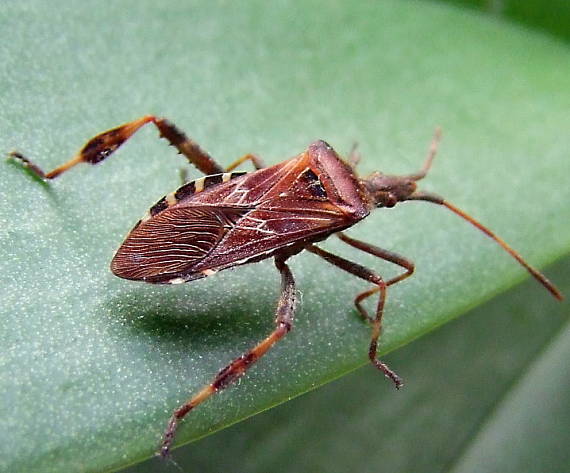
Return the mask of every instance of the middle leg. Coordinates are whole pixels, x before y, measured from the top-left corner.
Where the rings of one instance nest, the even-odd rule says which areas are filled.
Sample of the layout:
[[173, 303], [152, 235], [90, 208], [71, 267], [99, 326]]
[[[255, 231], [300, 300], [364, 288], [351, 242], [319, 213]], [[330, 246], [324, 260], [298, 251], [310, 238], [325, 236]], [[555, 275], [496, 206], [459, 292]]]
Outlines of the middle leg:
[[281, 294], [277, 306], [275, 323], [276, 327], [272, 333], [248, 352], [233, 361], [227, 366], [221, 370], [211, 383], [202, 388], [202, 390], [175, 411], [169, 421], [159, 452], [162, 457], [168, 456], [178, 423], [194, 408], [216, 393], [224, 389], [245, 374], [248, 369], [260, 358], [278, 341], [282, 338], [291, 330], [294, 319], [296, 300], [295, 282], [289, 267], [285, 262], [288, 256], [275, 256], [275, 263], [281, 275]]
[[248, 160], [251, 161], [255, 169], [258, 170], [266, 167], [265, 164], [261, 158], [255, 154], [247, 153], [239, 158], [231, 164], [226, 168], [226, 172], [229, 172]]
[[[242, 164], [247, 161], [251, 161], [256, 171], [257, 170], [262, 169], [266, 167], [264, 162], [257, 154], [247, 153], [239, 158], [228, 166], [225, 170], [226, 173], [230, 172]], [[189, 182], [188, 173], [187, 168], [180, 168], [180, 176], [181, 184], [183, 185]]]
[[[403, 386], [403, 381], [387, 364], [377, 359], [377, 344], [382, 331], [382, 320], [386, 296], [387, 284], [380, 275], [370, 269], [324, 250], [314, 245], [310, 245], [307, 250], [321, 257], [330, 263], [360, 278], [375, 284], [375, 288], [358, 295], [355, 301], [357, 307], [360, 313], [365, 319], [370, 321], [372, 328], [371, 340], [368, 353], [371, 363], [393, 382], [397, 389]], [[361, 299], [377, 292], [379, 295], [375, 317], [369, 317], [360, 304]]]
[[[410, 276], [414, 273], [415, 267], [414, 263], [406, 258], [396, 253], [350, 237], [341, 232], [336, 234], [342, 241], [355, 248], [389, 262], [397, 265], [405, 269], [405, 272], [388, 280], [385, 286], [390, 286], [402, 281]], [[378, 292], [378, 287], [363, 292], [356, 297], [355, 304], [361, 315], [366, 319], [373, 321], [361, 304], [363, 300]]]

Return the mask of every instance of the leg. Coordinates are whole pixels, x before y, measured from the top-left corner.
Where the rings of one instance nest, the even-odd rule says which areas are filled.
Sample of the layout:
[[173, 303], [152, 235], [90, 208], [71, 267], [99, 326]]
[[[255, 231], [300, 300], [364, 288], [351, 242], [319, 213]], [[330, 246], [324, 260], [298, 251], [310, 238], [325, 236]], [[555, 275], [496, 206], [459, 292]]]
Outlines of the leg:
[[183, 167], [179, 169], [179, 174], [181, 186], [185, 185], [186, 184], [190, 181], [188, 177], [188, 169], [185, 167]]
[[[266, 167], [264, 163], [260, 157], [254, 154], [249, 153], [241, 157], [226, 168], [226, 172], [232, 171], [237, 167], [243, 163], [248, 160], [252, 161], [255, 169], [258, 170]], [[181, 168], [179, 174], [180, 174], [181, 186], [189, 182], [188, 176], [188, 172], [186, 168]]]
[[385, 285], [389, 286], [399, 282], [411, 276], [415, 270], [415, 266], [413, 262], [398, 254], [349, 237], [340, 231], [337, 235], [342, 241], [353, 247], [387, 261], [395, 264], [404, 268], [407, 271], [387, 281]]
[[158, 128], [161, 137], [165, 138], [182, 154], [202, 172], [206, 174], [223, 173], [223, 168], [217, 164], [209, 154], [203, 150], [193, 141], [188, 138], [170, 122], [163, 118], [159, 118], [151, 115], [147, 115], [138, 119], [99, 134], [89, 140], [78, 153], [77, 155], [67, 162], [46, 173], [42, 169], [20, 153], [16, 152], [9, 153], [11, 158], [21, 161], [23, 165], [38, 176], [44, 179], [53, 179], [77, 164], [84, 162], [94, 165], [104, 160], [116, 150], [145, 124], [152, 123]]
[[441, 139], [442, 131], [440, 127], [436, 127], [424, 164], [421, 170], [407, 177], [413, 180], [420, 180], [424, 178], [427, 174], [431, 167], [434, 157], [436, 156]]
[[[390, 262], [399, 265], [407, 270], [403, 273], [385, 282], [386, 287], [390, 286], [403, 280], [412, 275], [415, 269], [414, 263], [410, 261], [398, 254], [349, 237], [340, 231], [337, 235], [342, 241], [360, 250], [373, 255]], [[374, 323], [374, 318], [369, 315], [361, 303], [365, 299], [380, 291], [378, 285], [357, 295], [355, 299], [355, 304], [359, 313], [366, 322]]]
[[[407, 271], [387, 281], [386, 286], [390, 286], [407, 278], [413, 274], [415, 268], [414, 263], [395, 253], [349, 237], [340, 231], [337, 235], [342, 241], [360, 250], [373, 255], [402, 267]], [[379, 291], [379, 287], [374, 287], [357, 295], [355, 299], [355, 304], [359, 312], [364, 319], [373, 322], [373, 318], [369, 316], [366, 310], [360, 303], [365, 299], [373, 295]]]
[[295, 283], [291, 272], [285, 261], [286, 257], [276, 256], [275, 263], [281, 274], [281, 295], [278, 302], [275, 321], [276, 327], [272, 333], [248, 352], [233, 361], [229, 365], [222, 369], [210, 384], [205, 386], [202, 390], [175, 411], [169, 421], [159, 452], [162, 457], [166, 457], [169, 452], [175, 433], [178, 422], [191, 410], [214, 394], [224, 389], [239, 378], [278, 341], [290, 331], [292, 327], [296, 302]]
[[[372, 364], [378, 369], [384, 373], [384, 375], [392, 381], [397, 389], [403, 386], [402, 379], [384, 363], [376, 358], [377, 354], [377, 343], [382, 331], [382, 320], [388, 284], [377, 273], [365, 267], [328, 252], [314, 245], [310, 245], [307, 250], [321, 257], [330, 263], [360, 278], [375, 284], [375, 288], [366, 291], [358, 295], [355, 300], [356, 307], [363, 318], [370, 321], [372, 328], [371, 342], [369, 349], [369, 358]], [[377, 292], [379, 292], [379, 297], [376, 310], [376, 314], [374, 318], [370, 317], [359, 303], [365, 298]]]
[[238, 159], [231, 164], [226, 168], [226, 173], [231, 171], [246, 161], [250, 160], [256, 170], [262, 169], [262, 168], [266, 167], [264, 163], [260, 157], [254, 154], [248, 153]]
[[349, 153], [347, 158], [348, 160], [349, 165], [351, 166], [354, 171], [361, 159], [361, 155], [359, 151], [358, 150], [358, 143], [354, 142]]

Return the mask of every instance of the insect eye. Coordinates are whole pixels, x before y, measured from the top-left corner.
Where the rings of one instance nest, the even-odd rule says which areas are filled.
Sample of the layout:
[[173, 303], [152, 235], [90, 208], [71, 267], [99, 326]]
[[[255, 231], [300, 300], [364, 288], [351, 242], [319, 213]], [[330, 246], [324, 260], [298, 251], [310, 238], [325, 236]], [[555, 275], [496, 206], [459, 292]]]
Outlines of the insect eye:
[[395, 206], [398, 202], [398, 198], [392, 193], [387, 193], [386, 196], [386, 198], [384, 202], [384, 206], [388, 208], [391, 208]]

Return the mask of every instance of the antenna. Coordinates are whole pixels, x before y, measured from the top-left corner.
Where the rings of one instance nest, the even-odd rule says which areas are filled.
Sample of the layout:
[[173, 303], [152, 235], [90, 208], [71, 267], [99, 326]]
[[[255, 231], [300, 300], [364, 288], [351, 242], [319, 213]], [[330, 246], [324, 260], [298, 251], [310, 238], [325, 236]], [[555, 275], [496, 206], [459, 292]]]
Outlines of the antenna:
[[[457, 207], [436, 194], [425, 192], [415, 192], [405, 200], [420, 200], [429, 202], [444, 206], [462, 218], [470, 223], [496, 242], [517, 261], [540, 283], [558, 300], [563, 300], [563, 296], [553, 283], [548, 280], [542, 273], [533, 267], [524, 260], [521, 255], [512, 248], [507, 243], [488, 228], [472, 217]], [[423, 167], [426, 172], [429, 167], [430, 161], [427, 161], [428, 166]]]

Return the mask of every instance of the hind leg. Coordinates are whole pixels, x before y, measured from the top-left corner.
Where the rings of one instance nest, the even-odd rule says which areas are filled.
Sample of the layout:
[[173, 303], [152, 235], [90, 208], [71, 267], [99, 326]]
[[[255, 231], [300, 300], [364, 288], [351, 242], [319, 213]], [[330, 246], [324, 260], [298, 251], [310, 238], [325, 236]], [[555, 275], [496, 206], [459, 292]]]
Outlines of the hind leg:
[[98, 164], [115, 152], [118, 148], [135, 134], [140, 128], [149, 123], [153, 123], [159, 130], [160, 136], [164, 138], [182, 154], [204, 174], [213, 174], [225, 172], [223, 168], [205, 151], [195, 142], [189, 138], [173, 124], [166, 119], [147, 115], [138, 119], [101, 133], [90, 139], [73, 158], [52, 170], [48, 172], [20, 153], [15, 151], [9, 154], [11, 158], [20, 161], [23, 166], [42, 179], [51, 180], [67, 171], [79, 163]]

